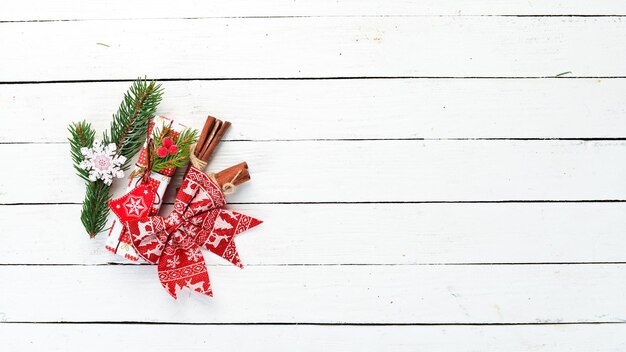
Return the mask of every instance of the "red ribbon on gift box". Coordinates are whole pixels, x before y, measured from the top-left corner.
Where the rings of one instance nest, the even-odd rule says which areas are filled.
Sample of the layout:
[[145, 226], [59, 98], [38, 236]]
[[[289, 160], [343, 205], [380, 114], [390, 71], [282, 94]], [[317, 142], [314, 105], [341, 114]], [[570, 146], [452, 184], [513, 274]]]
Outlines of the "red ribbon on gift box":
[[147, 185], [140, 185], [124, 196], [110, 202], [111, 209], [127, 227], [132, 245], [140, 257], [153, 264], [158, 264], [159, 280], [164, 288], [175, 298], [180, 290], [185, 287], [212, 297], [212, 292], [205, 262], [200, 247], [205, 248], [241, 268], [242, 266], [234, 241], [235, 235], [262, 223], [262, 221], [237, 212], [224, 209], [226, 202], [224, 194], [216, 182], [198, 168], [191, 167], [184, 179], [175, 200], [174, 209], [167, 217], [149, 216], [151, 205], [154, 198], [154, 188]]

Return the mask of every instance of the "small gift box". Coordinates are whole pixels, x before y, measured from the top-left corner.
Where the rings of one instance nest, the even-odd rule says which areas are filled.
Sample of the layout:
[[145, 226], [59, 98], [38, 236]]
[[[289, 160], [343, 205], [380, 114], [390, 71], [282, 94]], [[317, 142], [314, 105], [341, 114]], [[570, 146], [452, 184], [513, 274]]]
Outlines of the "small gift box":
[[[175, 168], [167, 168], [159, 171], [150, 173], [149, 184], [155, 191], [155, 195], [154, 200], [151, 205], [139, 201], [127, 203], [124, 210], [128, 216], [136, 215], [140, 214], [144, 207], [151, 206], [150, 215], [156, 215], [158, 212], [162, 203], [162, 198], [168, 186], [175, 171]], [[110, 251], [133, 261], [138, 261], [140, 258], [130, 244], [131, 239], [125, 226], [116, 218], [113, 222], [105, 244], [105, 248]], [[160, 132], [165, 128], [169, 129], [169, 136], [175, 138], [184, 130], [185, 126], [177, 123], [166, 117], [160, 116], [154, 118], [149, 128], [150, 133], [155, 139], [156, 127]], [[148, 145], [146, 140], [140, 154], [136, 166], [134, 174], [136, 174], [147, 166]], [[137, 175], [129, 180], [127, 191], [131, 191], [141, 183], [142, 179], [142, 175]]]

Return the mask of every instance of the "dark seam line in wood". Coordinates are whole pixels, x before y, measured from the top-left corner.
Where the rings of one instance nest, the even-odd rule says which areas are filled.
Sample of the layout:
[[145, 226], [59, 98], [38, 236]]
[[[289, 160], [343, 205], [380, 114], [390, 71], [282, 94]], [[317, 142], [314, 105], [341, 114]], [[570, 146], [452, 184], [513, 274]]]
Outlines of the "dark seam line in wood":
[[264, 326], [299, 326], [359, 326], [547, 326], [570, 325], [606, 325], [625, 324], [626, 322], [620, 321], [601, 321], [579, 322], [575, 321], [557, 322], [524, 322], [472, 323], [455, 323], [445, 322], [439, 323], [409, 322], [405, 323], [401, 322], [381, 323], [357, 323], [339, 322], [335, 323], [313, 322], [251, 322], [247, 323], [243, 322], [219, 323], [169, 322], [133, 321], [29, 321], [2, 321], [0, 324], [34, 324], [65, 325], [170, 325], [185, 325], [218, 326], [253, 326], [257, 325]]
[[[292, 139], [225, 139], [221, 142], [351, 142], [374, 141], [626, 141], [626, 137], [452, 137], [448, 138], [408, 137], [406, 138], [314, 138]], [[65, 145], [70, 144], [66, 141], [36, 141], [32, 142], [20, 141], [0, 141], [0, 145], [46, 145], [50, 144], [59, 145]]]
[[[398, 266], [410, 266], [414, 267], [425, 266], [558, 266], [569, 265], [573, 266], [586, 265], [626, 265], [626, 262], [620, 261], [606, 261], [590, 262], [525, 262], [517, 263], [505, 262], [483, 263], [420, 263], [299, 263], [291, 264], [287, 263], [281, 264], [246, 264], [247, 267], [317, 267], [340, 266], [375, 267]], [[109, 262], [107, 263], [43, 263], [39, 264], [33, 263], [0, 263], [0, 267], [77, 267], [134, 266], [152, 266], [148, 263], [126, 262]], [[208, 267], [232, 267], [232, 265], [226, 264], [207, 264]]]
[[521, 14], [505, 14], [501, 15], [481, 15], [478, 17], [520, 17], [524, 18], [529, 17], [580, 17], [584, 18], [603, 17], [622, 17], [626, 16], [626, 14], [613, 14], [615, 15], [607, 14], [553, 14], [543, 15]]
[[573, 17], [588, 18], [592, 18], [596, 17], [601, 18], [617, 18], [626, 16], [626, 14], [472, 14], [468, 15], [442, 14], [408, 15], [404, 14], [384, 14], [382, 15], [268, 15], [264, 16], [260, 15], [254, 16], [210, 16], [188, 17], [138, 17], [116, 18], [85, 18], [63, 19], [44, 19], [22, 20], [0, 20], [0, 24], [25, 23], [73, 22], [106, 21], [141, 21], [164, 20], [199, 20], [222, 19], [283, 19], [330, 18], [416, 18], [439, 17], [470, 18], [493, 17], [511, 17], [532, 18], [553, 17], [557, 18], [564, 17], [569, 18]]
[[[591, 200], [584, 199], [580, 200], [487, 200], [481, 201], [471, 200], [429, 201], [331, 201], [307, 202], [303, 201], [285, 202], [230, 202], [227, 204], [236, 205], [306, 205], [359, 204], [489, 204], [512, 203], [625, 203], [626, 199], [605, 199]], [[15, 203], [8, 202], [6, 203], [0, 203], [0, 206], [46, 206], [69, 205], [80, 205], [83, 203], [75, 202], [47, 202]], [[172, 205], [172, 202], [163, 202], [167, 205]]]
[[[478, 79], [485, 80], [496, 79], [500, 80], [519, 79], [561, 79], [565, 80], [580, 79], [624, 79], [626, 76], [613, 75], [615, 76], [511, 76], [338, 76], [316, 77], [243, 77], [215, 78], [150, 78], [162, 82], [187, 81], [278, 81], [321, 80], [394, 80], [417, 79], [457, 79], [461, 80], [468, 79]], [[0, 85], [33, 84], [61, 84], [84, 83], [101, 83], [132, 82], [137, 79], [126, 78], [121, 79], [100, 79], [66, 80], [18, 81], [0, 81]]]

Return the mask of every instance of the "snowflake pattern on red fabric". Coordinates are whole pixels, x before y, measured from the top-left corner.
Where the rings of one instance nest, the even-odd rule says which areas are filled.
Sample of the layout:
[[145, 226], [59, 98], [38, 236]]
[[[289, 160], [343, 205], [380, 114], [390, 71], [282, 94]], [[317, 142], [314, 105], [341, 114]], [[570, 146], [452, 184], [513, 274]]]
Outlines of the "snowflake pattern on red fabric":
[[181, 289], [187, 288], [212, 297], [212, 292], [205, 262], [200, 250], [200, 246], [242, 268], [242, 265], [234, 241], [236, 235], [261, 223], [259, 220], [237, 212], [223, 209], [226, 204], [225, 197], [219, 186], [204, 173], [195, 167], [191, 167], [184, 179], [174, 202], [174, 209], [168, 217], [150, 216], [127, 221], [126, 224], [132, 245], [140, 257], [149, 262], [158, 265], [159, 280], [164, 288], [175, 298]]
[[142, 185], [135, 188], [125, 195], [109, 202], [109, 206], [122, 222], [130, 220], [143, 218], [149, 215], [152, 208], [151, 206], [154, 200], [156, 194], [152, 186], [148, 185]]

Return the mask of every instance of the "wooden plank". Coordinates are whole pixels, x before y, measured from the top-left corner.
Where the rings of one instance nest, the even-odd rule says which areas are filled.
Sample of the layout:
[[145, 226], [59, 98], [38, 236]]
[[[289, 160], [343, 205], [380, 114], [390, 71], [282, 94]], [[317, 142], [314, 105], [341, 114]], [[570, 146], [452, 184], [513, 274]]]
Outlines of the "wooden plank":
[[[290, 204], [234, 205], [234, 209], [267, 220], [262, 226], [238, 237], [237, 245], [245, 265], [321, 264], [406, 264], [480, 263], [626, 262], [626, 236], [622, 233], [626, 225], [626, 203], [523, 203], [517, 204]], [[88, 241], [79, 219], [80, 205], [25, 205], [0, 207], [0, 222], [3, 226], [0, 242], [0, 264], [76, 264], [131, 263], [121, 257], [110, 254], [103, 248], [107, 233]], [[17, 221], [14, 219], [26, 219], [37, 216], [37, 221]], [[214, 258], [213, 264], [230, 265]], [[61, 219], [64, 226], [58, 226]]]
[[[190, 81], [162, 82], [166, 93], [158, 112], [195, 127], [208, 113], [233, 121], [235, 125], [226, 136], [226, 140], [325, 139], [456, 138], [603, 138], [624, 137], [626, 128], [625, 109], [621, 92], [626, 90], [626, 81], [621, 79], [533, 80], [509, 79], [505, 80], [410, 79], [406, 80], [284, 80], [240, 81]], [[66, 142], [67, 131], [60, 127], [84, 118], [88, 119], [99, 132], [108, 129], [113, 114], [130, 83], [125, 82], [85, 84], [46, 84], [0, 85], [0, 100], [5, 116], [11, 116], [21, 123], [7, 124], [0, 130], [0, 142]], [[67, 104], [67, 97], [72, 97], [72, 104]]]
[[[510, 200], [587, 200], [626, 199], [626, 170], [620, 162], [626, 152], [626, 142], [616, 141], [442, 141], [391, 140], [387, 141], [324, 141], [274, 142], [227, 142], [222, 144], [209, 170], [218, 170], [244, 160], [248, 161], [253, 182], [242, 186], [229, 202], [368, 202], [397, 201], [487, 201]], [[20, 172], [7, 172], [0, 180], [0, 203], [31, 203], [82, 202], [84, 191], [83, 183], [73, 175], [67, 144], [0, 144], [0, 155], [18, 156], [25, 161], [19, 168]], [[121, 195], [123, 182], [119, 182], [113, 193]], [[170, 186], [170, 193], [165, 199], [171, 201], [174, 188]], [[176, 179], [172, 184], [176, 186], [180, 180]]]
[[129, 325], [91, 324], [87, 325], [65, 324], [0, 324], [0, 336], [7, 351], [38, 351], [50, 350], [72, 352], [83, 352], [88, 345], [91, 352], [109, 352], [122, 346], [129, 350], [145, 350], [169, 352], [173, 350], [186, 351], [199, 349], [252, 351], [260, 349], [275, 351], [343, 351], [350, 350], [373, 351], [410, 351], [423, 350], [447, 352], [479, 351], [488, 352], [515, 351], [548, 351], [555, 352], [588, 351], [620, 351], [626, 348], [626, 328], [625, 324], [596, 325], [486, 326], [287, 326], [263, 325], [223, 326]]
[[462, 1], [442, 0], [412, 1], [396, 1], [392, 2], [371, 0], [364, 1], [348, 0], [339, 2], [330, 0], [306, 1], [275, 0], [261, 3], [249, 0], [200, 2], [189, 0], [178, 1], [175, 7], [165, 0], [125, 2], [121, 0], [103, 1], [105, 0], [90, 1], [89, 6], [79, 0], [65, 0], [52, 3], [31, 0], [24, 0], [17, 2], [0, 3], [0, 20], [5, 21], [36, 20], [118, 19], [224, 17], [283, 16], [386, 16], [394, 15], [407, 16], [440, 15], [605, 15], [626, 14], [624, 3], [606, 0], [599, 0], [592, 3], [584, 1], [529, 1], [519, 0], [506, 2], [494, 0]]
[[[9, 284], [0, 294], [0, 309], [7, 322], [31, 322], [54, 321], [71, 322], [104, 321], [258, 323], [549, 323], [576, 322], [623, 322], [626, 306], [622, 303], [626, 282], [623, 278], [626, 273], [626, 265], [580, 265], [412, 266], [397, 265], [387, 266], [255, 266], [241, 270], [235, 267], [217, 266], [209, 268], [215, 298], [181, 294], [177, 302], [160, 286], [154, 266], [118, 265], [92, 266], [0, 266], [0, 281]], [[43, 297], [54, 304], [32, 305]]]
[[[619, 18], [505, 17], [381, 17], [317, 18], [234, 18], [185, 20], [87, 21], [20, 23], [3, 23], [0, 40], [4, 45], [3, 67], [0, 76], [1, 82], [24, 81], [130, 79], [144, 74], [156, 78], [258, 78], [418, 76], [486, 77], [501, 76], [525, 77], [554, 76], [570, 70], [574, 76], [626, 76], [626, 47], [613, 44], [626, 41], [626, 23]], [[33, 48], [46, 55], [33, 55]]]

